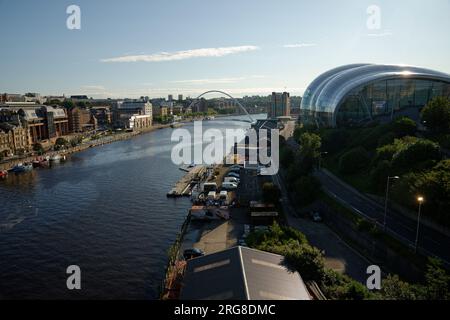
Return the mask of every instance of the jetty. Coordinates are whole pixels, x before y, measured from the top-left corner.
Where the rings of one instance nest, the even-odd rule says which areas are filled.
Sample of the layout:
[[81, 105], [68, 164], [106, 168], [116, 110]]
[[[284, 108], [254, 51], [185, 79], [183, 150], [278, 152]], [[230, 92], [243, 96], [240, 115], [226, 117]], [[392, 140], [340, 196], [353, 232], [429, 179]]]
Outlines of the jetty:
[[[175, 197], [190, 196], [193, 186], [194, 186], [204, 179], [207, 173], [207, 167], [204, 165], [198, 165], [191, 168], [175, 185], [167, 194], [167, 197]], [[183, 169], [186, 170], [186, 168]]]

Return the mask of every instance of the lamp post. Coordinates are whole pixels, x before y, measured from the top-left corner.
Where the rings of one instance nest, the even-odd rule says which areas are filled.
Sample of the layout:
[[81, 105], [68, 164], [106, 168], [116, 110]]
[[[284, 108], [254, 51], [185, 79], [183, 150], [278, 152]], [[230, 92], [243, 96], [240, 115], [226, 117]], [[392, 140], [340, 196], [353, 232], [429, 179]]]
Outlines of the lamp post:
[[387, 179], [386, 191], [385, 200], [384, 221], [383, 219], [383, 229], [386, 230], [387, 216], [388, 198], [389, 188], [390, 184], [390, 180], [393, 179], [399, 179], [399, 176], [392, 176], [394, 177], [388, 176]]
[[420, 224], [421, 208], [423, 201], [424, 203], [424, 198], [423, 196], [419, 196], [418, 195], [417, 200], [419, 204], [418, 211], [417, 229], [416, 233], [415, 246], [415, 251], [417, 254], [418, 244], [419, 230]]

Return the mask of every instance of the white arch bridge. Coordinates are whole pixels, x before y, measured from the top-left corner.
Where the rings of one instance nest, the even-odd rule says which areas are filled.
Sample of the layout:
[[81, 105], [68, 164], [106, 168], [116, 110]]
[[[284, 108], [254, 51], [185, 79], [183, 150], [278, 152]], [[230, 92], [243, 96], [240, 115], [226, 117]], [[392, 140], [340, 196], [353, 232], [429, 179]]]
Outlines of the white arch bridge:
[[210, 90], [201, 94], [196, 98], [192, 101], [188, 108], [190, 108], [201, 98], [205, 95], [211, 93], [218, 93], [226, 96], [235, 102], [245, 114], [249, 118], [248, 120], [242, 119], [222, 119], [220, 120], [239, 121], [251, 123], [256, 123], [256, 120], [251, 117], [251, 116], [242, 104], [235, 98], [229, 94], [223, 91], [217, 90]]

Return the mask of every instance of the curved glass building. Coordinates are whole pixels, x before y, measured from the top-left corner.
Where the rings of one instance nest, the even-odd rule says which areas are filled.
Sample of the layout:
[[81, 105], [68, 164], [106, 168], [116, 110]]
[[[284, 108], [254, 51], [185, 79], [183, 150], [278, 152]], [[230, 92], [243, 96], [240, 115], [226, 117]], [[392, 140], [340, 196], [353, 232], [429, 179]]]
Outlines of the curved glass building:
[[438, 96], [450, 97], [450, 75], [445, 73], [423, 68], [411, 66], [397, 65], [352, 64], [335, 68], [320, 75], [308, 86], [303, 97], [301, 105], [301, 116], [303, 121], [312, 122], [319, 126], [329, 126], [333, 127], [340, 126], [359, 125], [375, 119], [389, 121], [396, 115], [404, 114], [418, 119], [420, 110], [431, 99]]

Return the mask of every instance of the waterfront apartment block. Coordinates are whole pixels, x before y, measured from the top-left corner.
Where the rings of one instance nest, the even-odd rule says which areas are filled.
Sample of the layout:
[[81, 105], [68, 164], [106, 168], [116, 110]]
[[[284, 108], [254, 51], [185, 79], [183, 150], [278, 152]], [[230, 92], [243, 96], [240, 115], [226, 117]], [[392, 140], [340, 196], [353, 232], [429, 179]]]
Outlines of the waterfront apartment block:
[[290, 94], [287, 92], [280, 93], [274, 92], [272, 94], [271, 104], [268, 111], [268, 118], [274, 119], [278, 117], [289, 116], [290, 114], [290, 109], [291, 105], [290, 100]]
[[97, 126], [97, 121], [93, 115], [92, 115], [90, 110], [78, 107], [75, 107], [68, 110], [69, 128], [70, 132], [83, 132], [88, 131], [95, 130]]
[[29, 138], [29, 134], [27, 129], [21, 126], [17, 126], [12, 124], [6, 123], [0, 123], [0, 156], [5, 157], [15, 155], [19, 155], [29, 151], [30, 147]]

